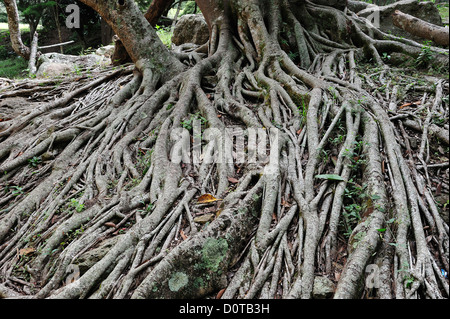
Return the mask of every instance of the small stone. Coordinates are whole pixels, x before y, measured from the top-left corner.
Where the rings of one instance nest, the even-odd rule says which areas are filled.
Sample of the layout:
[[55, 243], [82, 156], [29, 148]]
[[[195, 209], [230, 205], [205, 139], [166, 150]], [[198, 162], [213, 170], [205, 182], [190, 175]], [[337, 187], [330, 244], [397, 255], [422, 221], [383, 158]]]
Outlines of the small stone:
[[321, 276], [316, 276], [314, 279], [313, 298], [316, 299], [327, 299], [333, 296], [335, 289], [334, 283], [329, 279], [327, 277]]

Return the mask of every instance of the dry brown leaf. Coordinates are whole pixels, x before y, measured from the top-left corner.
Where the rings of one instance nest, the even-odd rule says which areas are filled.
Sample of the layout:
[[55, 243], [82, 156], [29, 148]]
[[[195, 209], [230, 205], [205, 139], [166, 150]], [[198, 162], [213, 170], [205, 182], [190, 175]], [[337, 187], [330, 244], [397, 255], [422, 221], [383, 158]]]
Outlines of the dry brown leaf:
[[228, 181], [231, 183], [235, 184], [239, 183], [239, 180], [235, 178], [231, 177], [228, 177]]
[[338, 282], [340, 278], [341, 274], [339, 272], [335, 271], [335, 278], [336, 282]]
[[206, 203], [210, 203], [215, 202], [221, 200], [216, 198], [210, 194], [203, 194], [205, 195], [201, 195], [197, 200], [198, 203], [201, 204]]
[[113, 228], [117, 226], [112, 222], [106, 222], [104, 225], [108, 227], [113, 227]]
[[32, 247], [27, 247], [29, 248], [24, 248], [19, 250], [19, 256], [25, 256], [32, 253], [36, 251], [36, 249]]
[[221, 299], [221, 298], [224, 293], [226, 289], [226, 288], [222, 289], [221, 289], [216, 296], [216, 299]]
[[183, 240], [186, 240], [187, 238], [187, 237], [182, 229], [181, 231], [180, 229], [180, 234]]
[[406, 103], [400, 106], [399, 109], [401, 109], [405, 107], [412, 106], [416, 106], [421, 105], [421, 101], [418, 101], [414, 102]]

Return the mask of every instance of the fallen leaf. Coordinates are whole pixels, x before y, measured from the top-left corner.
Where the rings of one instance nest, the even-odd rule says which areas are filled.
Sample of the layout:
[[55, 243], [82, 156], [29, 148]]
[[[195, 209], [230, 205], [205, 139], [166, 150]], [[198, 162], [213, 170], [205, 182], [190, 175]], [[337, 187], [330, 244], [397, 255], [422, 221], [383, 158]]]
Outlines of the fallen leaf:
[[216, 299], [221, 299], [221, 298], [224, 293], [226, 289], [226, 288], [222, 289], [221, 289], [216, 296]]
[[421, 104], [421, 101], [418, 101], [414, 102], [406, 103], [400, 106], [399, 109], [401, 109], [405, 107], [412, 106], [417, 106]]
[[205, 214], [194, 218], [194, 222], [201, 224], [204, 224], [212, 220], [214, 216], [214, 214], [210, 213], [209, 214]]
[[187, 238], [187, 237], [182, 229], [181, 231], [180, 229], [180, 234], [183, 240], [186, 240]]
[[110, 222], [106, 222], [104, 225], [108, 227], [112, 227], [113, 228], [117, 226], [113, 223], [111, 222]]
[[338, 175], [334, 174], [322, 174], [320, 175], [316, 175], [315, 178], [322, 179], [332, 180], [335, 181], [345, 181], [345, 179]]
[[335, 278], [336, 282], [338, 282], [340, 278], [341, 274], [339, 272], [335, 271]]
[[27, 247], [29, 248], [24, 248], [19, 250], [19, 256], [25, 256], [32, 253], [36, 251], [36, 249], [32, 247]]
[[210, 203], [215, 202], [221, 200], [216, 198], [210, 194], [203, 194], [205, 195], [201, 195], [197, 200], [198, 203], [201, 204], [206, 203]]
[[240, 181], [238, 180], [237, 179], [232, 177], [228, 177], [228, 181], [234, 184], [236, 184]]

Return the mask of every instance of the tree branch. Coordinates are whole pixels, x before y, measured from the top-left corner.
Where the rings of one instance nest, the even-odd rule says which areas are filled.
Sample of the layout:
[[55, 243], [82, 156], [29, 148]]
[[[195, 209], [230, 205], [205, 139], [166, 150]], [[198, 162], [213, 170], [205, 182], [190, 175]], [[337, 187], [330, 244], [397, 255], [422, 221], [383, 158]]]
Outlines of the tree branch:
[[396, 10], [392, 17], [394, 25], [402, 29], [415, 36], [429, 40], [433, 40], [436, 44], [440, 45], [449, 46], [449, 29], [444, 27], [440, 27], [419, 19], [413, 16], [404, 13], [398, 10]]

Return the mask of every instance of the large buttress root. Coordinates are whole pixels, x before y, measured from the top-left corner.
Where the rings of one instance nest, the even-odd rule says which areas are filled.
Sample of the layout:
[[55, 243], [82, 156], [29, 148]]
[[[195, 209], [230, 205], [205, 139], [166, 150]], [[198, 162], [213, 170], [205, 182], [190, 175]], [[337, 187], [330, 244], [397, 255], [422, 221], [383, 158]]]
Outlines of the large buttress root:
[[[302, 2], [292, 8], [288, 0], [268, 1], [224, 1], [224, 9], [206, 16], [211, 29], [209, 56], [201, 60], [194, 52], [177, 52], [184, 66], [167, 79], [135, 51], [137, 69], [131, 75], [131, 68], [109, 73], [51, 102], [46, 102], [26, 116], [27, 122], [18, 118], [0, 124], [0, 169], [7, 172], [0, 179], [5, 190], [0, 197], [0, 291], [19, 290], [21, 295], [38, 298], [199, 298], [219, 293], [224, 298], [311, 298], [318, 273], [336, 282], [335, 298], [352, 298], [374, 294], [363, 285], [367, 265], [377, 266], [380, 282], [376, 293], [379, 298], [448, 297], [448, 284], [439, 269], [448, 269], [448, 224], [442, 218], [429, 187], [435, 167], [429, 163], [430, 131], [449, 130], [430, 121], [449, 109], [441, 101], [446, 89], [442, 82], [422, 103], [431, 111], [423, 126], [415, 122], [416, 114], [402, 113], [395, 108], [394, 92], [381, 96], [375, 89], [374, 77], [358, 74], [357, 57], [365, 57], [381, 64], [377, 79], [389, 90], [390, 70], [383, 64], [382, 53], [391, 50], [417, 57], [421, 50], [418, 44], [382, 34], [362, 19], [334, 8]], [[408, 136], [413, 121], [422, 133], [418, 159], [421, 166], [415, 165]], [[217, 4], [207, 1], [197, 1], [204, 13]], [[94, 251], [98, 253], [88, 267], [83, 264]], [[211, 202], [201, 202], [204, 194], [210, 194]], [[431, 49], [440, 56], [442, 49]], [[330, 26], [338, 31], [330, 34]]]

